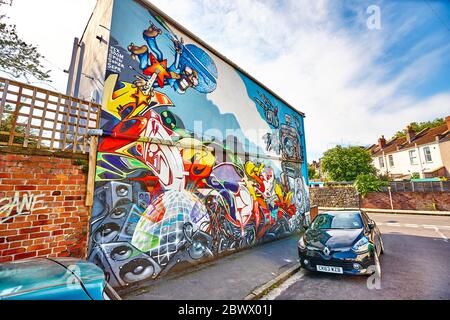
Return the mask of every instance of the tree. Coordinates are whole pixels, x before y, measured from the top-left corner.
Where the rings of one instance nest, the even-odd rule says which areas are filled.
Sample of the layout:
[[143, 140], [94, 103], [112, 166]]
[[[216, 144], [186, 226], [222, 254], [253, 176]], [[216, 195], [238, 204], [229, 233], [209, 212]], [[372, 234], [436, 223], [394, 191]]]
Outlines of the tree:
[[[445, 122], [444, 118], [437, 118], [431, 121], [419, 122], [420, 123], [415, 122], [411, 123], [412, 130], [417, 133], [427, 128], [434, 128], [442, 125], [446, 123]], [[396, 138], [403, 137], [407, 134], [403, 131], [398, 131], [394, 136], [393, 138]]]
[[[36, 47], [22, 40], [17, 33], [16, 26], [6, 23], [5, 20], [7, 19], [6, 15], [0, 14], [0, 70], [15, 78], [21, 77], [23, 76], [28, 82], [30, 76], [34, 77], [39, 80], [46, 81], [50, 81], [50, 71], [43, 71], [43, 66], [40, 59], [45, 58], [38, 52]], [[0, 6], [12, 5], [12, 1], [8, 2], [0, 0]]]
[[334, 181], [354, 181], [359, 174], [375, 174], [376, 170], [372, 163], [371, 153], [363, 148], [355, 146], [345, 147], [337, 146], [334, 148], [330, 149], [325, 152], [321, 162], [321, 167], [328, 177], [330, 179]]
[[308, 175], [309, 179], [318, 179], [319, 177], [319, 175], [314, 165], [308, 165]]
[[411, 179], [420, 179], [420, 174], [417, 172], [415, 172], [411, 174]]
[[371, 174], [362, 174], [358, 175], [356, 179], [354, 184], [355, 188], [360, 195], [364, 198], [369, 192], [378, 192], [382, 191], [382, 187], [387, 186], [389, 182], [381, 180], [380, 178], [375, 175], [370, 173]]
[[[15, 121], [15, 117], [13, 114], [9, 114], [0, 122], [0, 132], [11, 132], [14, 130], [16, 134], [25, 135], [26, 131], [26, 127], [19, 124], [23, 124], [23, 122]], [[37, 134], [35, 130], [30, 130], [28, 138], [28, 146], [37, 146]], [[26, 138], [23, 137], [14, 137], [13, 144], [23, 144]], [[9, 142], [9, 135], [0, 135], [0, 142]], [[9, 105], [5, 105], [5, 110], [9, 113], [13, 113], [13, 107]], [[6, 111], [5, 114], [6, 116]]]

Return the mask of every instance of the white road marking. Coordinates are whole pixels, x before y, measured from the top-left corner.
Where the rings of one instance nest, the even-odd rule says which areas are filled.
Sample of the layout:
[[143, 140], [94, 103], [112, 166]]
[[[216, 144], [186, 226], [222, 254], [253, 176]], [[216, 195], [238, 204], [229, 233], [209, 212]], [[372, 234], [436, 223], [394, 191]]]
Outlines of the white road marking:
[[421, 224], [410, 224], [390, 223], [378, 223], [376, 224], [380, 226], [397, 227], [418, 228], [431, 229], [435, 231], [439, 236], [440, 240], [442, 240], [447, 243], [449, 239], [448, 240], [447, 236], [442, 233], [439, 229], [443, 229], [450, 230], [450, 226], [439, 226], [427, 224], [419, 225]]
[[436, 233], [442, 238], [444, 242], [448, 242], [448, 239], [442, 232], [441, 233], [437, 227], [435, 228], [434, 228]]
[[417, 228], [433, 229], [433, 230], [437, 228], [438, 229], [443, 229], [450, 230], [450, 226], [443, 225], [443, 226], [430, 225], [426, 224], [427, 225], [413, 224], [408, 224], [392, 223], [388, 223], [378, 222], [377, 225], [379, 226], [398, 227]]
[[400, 227], [402, 226], [398, 223], [388, 223], [385, 225], [392, 227]]
[[304, 274], [305, 274], [304, 271], [300, 270], [300, 271], [296, 273], [284, 282], [278, 287], [269, 292], [268, 294], [260, 298], [260, 300], [274, 300], [279, 296], [291, 286], [302, 278], [303, 278]]

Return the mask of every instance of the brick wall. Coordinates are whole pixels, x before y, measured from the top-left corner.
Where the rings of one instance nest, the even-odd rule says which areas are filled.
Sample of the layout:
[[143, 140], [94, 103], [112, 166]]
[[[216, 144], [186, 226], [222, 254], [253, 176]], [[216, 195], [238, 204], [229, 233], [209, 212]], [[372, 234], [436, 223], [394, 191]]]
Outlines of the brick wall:
[[63, 257], [67, 256], [85, 258], [87, 249], [87, 238], [89, 214], [88, 208], [84, 206], [86, 191], [86, 176], [83, 171], [81, 164], [73, 159], [35, 155], [6, 154], [0, 151], [0, 262], [4, 262], [37, 257]]
[[[450, 211], [450, 192], [393, 192], [392, 195], [394, 209], [403, 210], [435, 211], [433, 210], [444, 211]], [[380, 192], [378, 193], [368, 193], [365, 198], [361, 200], [361, 206], [365, 208], [391, 209], [389, 194]]]
[[310, 188], [310, 199], [311, 205], [322, 207], [345, 208], [354, 208], [359, 206], [358, 195], [354, 187], [350, 186], [337, 186], [335, 187]]
[[[394, 209], [401, 210], [434, 211], [450, 211], [450, 192], [392, 192], [393, 205]], [[354, 187], [351, 186], [345, 187], [340, 186], [338, 187], [310, 188], [310, 195], [311, 205], [316, 205], [320, 207], [345, 208], [359, 208], [358, 195]], [[361, 208], [386, 209], [391, 209], [389, 194], [388, 192], [375, 192], [367, 194], [365, 198], [361, 198], [360, 202]]]

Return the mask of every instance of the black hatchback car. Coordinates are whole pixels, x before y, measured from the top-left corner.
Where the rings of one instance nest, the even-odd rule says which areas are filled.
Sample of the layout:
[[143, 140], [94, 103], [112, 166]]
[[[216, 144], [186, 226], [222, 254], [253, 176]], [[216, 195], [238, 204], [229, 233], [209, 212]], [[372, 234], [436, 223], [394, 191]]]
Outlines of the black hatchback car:
[[333, 211], [321, 213], [314, 219], [310, 227], [300, 239], [298, 243], [298, 249], [301, 266], [309, 270], [323, 272], [339, 274], [351, 274], [355, 275], [364, 274], [372, 274], [375, 272], [381, 276], [381, 270], [379, 256], [383, 253], [384, 249], [381, 234], [375, 222], [368, 217], [366, 213], [359, 211]]

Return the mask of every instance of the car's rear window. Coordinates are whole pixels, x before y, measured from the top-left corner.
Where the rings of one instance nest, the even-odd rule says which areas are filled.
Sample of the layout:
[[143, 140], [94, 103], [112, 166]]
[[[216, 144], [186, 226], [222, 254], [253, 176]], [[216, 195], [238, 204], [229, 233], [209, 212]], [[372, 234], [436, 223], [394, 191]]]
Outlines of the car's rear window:
[[363, 228], [363, 223], [361, 217], [359, 213], [355, 212], [348, 213], [328, 214], [321, 214], [317, 216], [314, 220], [312, 224], [312, 229], [358, 229]]

